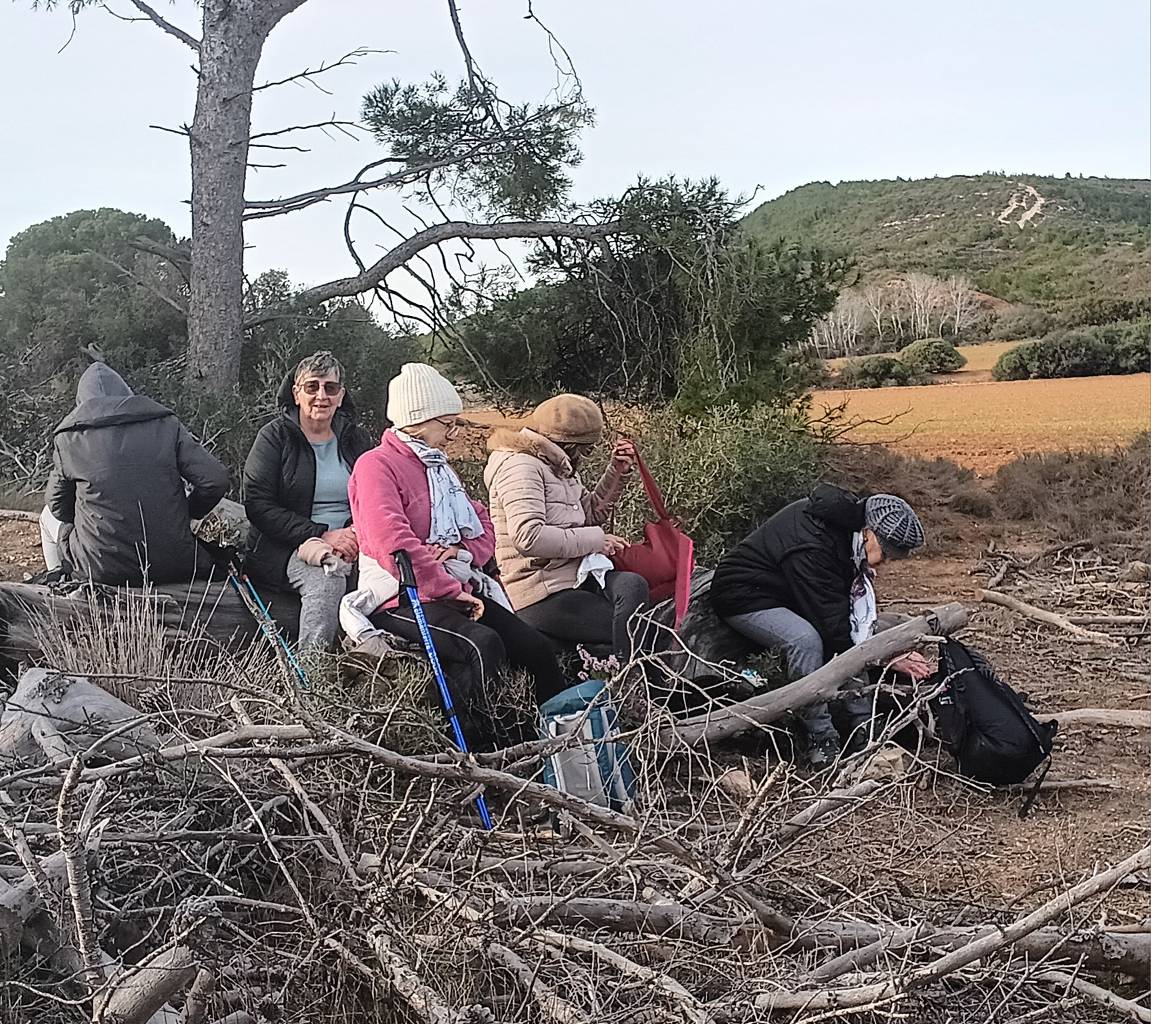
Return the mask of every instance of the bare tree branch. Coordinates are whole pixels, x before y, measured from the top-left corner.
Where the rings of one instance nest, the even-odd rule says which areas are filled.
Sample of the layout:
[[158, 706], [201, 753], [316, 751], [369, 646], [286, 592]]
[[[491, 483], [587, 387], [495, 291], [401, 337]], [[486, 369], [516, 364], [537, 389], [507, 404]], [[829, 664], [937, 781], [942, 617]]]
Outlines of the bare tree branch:
[[[401, 267], [427, 247], [453, 239], [491, 239], [561, 237], [589, 239], [620, 233], [625, 229], [620, 221], [598, 224], [577, 224], [559, 221], [517, 221], [487, 224], [458, 221], [452, 221], [432, 226], [411, 236], [393, 248], [374, 264], [356, 276], [343, 278], [301, 291], [290, 303], [290, 308], [308, 308], [337, 297], [355, 296], [375, 287], [393, 271]], [[265, 322], [284, 309], [257, 310], [245, 319], [244, 326], [249, 327]]]
[[159, 13], [142, 0], [129, 0], [133, 5], [158, 27], [168, 34], [179, 40], [199, 54], [200, 48], [200, 41], [195, 37], [164, 19]]
[[107, 263], [119, 271], [139, 286], [142, 287], [176, 311], [184, 318], [188, 315], [187, 308], [146, 281], [132, 271], [106, 255], [89, 249], [90, 254]]
[[300, 72], [279, 80], [269, 81], [253, 88], [254, 92], [292, 83], [306, 82], [327, 95], [333, 95], [330, 91], [317, 84], [313, 80], [316, 76], [343, 66], [356, 64], [360, 58], [370, 55], [388, 53], [395, 51], [358, 48], [346, 54], [338, 60], [331, 63], [324, 62], [316, 69], [307, 68]]

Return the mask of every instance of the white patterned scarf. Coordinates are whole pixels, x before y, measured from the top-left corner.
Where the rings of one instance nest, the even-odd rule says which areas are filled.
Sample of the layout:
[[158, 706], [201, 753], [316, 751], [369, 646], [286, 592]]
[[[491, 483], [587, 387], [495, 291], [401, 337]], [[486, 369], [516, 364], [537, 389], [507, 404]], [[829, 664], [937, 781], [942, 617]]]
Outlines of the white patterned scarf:
[[856, 532], [853, 536], [853, 559], [855, 564], [856, 574], [851, 587], [851, 632], [853, 643], [858, 644], [871, 637], [877, 618], [877, 603], [873, 582], [874, 572], [868, 564], [865, 543], [861, 532]]
[[429, 487], [431, 508], [430, 531], [426, 543], [446, 547], [457, 546], [462, 539], [475, 539], [483, 535], [483, 526], [457, 474], [450, 466], [445, 453], [393, 427], [394, 435], [411, 449], [425, 466]]

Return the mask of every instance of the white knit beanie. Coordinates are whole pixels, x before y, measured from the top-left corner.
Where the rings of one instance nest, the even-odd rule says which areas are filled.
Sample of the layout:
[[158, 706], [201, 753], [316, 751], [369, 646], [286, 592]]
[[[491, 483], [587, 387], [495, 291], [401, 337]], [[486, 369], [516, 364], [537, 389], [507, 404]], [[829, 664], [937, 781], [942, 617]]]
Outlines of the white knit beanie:
[[461, 399], [452, 384], [430, 365], [419, 363], [408, 363], [403, 365], [399, 375], [391, 380], [388, 392], [387, 417], [395, 427], [401, 428], [416, 425], [435, 418], [460, 414], [463, 409]]

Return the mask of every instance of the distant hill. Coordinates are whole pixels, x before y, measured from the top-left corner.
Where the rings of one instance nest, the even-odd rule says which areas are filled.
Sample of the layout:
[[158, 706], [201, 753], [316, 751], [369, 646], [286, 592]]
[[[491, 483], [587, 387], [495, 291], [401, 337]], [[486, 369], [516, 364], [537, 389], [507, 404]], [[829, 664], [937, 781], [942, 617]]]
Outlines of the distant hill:
[[917, 180], [889, 180], [807, 184], [759, 206], [744, 220], [745, 229], [767, 239], [788, 237], [854, 256], [864, 281], [918, 269], [935, 275], [966, 274], [980, 290], [1008, 301], [1056, 310], [1087, 301], [1151, 298], [1151, 180], [986, 174]]

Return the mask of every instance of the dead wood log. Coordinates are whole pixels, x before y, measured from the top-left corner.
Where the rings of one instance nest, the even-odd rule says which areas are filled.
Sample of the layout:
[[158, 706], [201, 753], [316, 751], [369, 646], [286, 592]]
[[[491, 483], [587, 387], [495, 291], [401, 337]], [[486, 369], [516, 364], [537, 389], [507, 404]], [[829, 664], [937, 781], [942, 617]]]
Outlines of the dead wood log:
[[1043, 717], [1057, 721], [1062, 725], [1090, 725], [1138, 728], [1151, 728], [1151, 711], [1092, 708], [1084, 708], [1046, 715]]
[[739, 703], [716, 709], [682, 720], [664, 731], [664, 738], [670, 743], [682, 742], [693, 746], [725, 740], [746, 730], [776, 721], [795, 709], [829, 699], [873, 663], [882, 663], [910, 650], [924, 637], [951, 634], [967, 623], [968, 612], [960, 603], [950, 603], [873, 636], [802, 679]]
[[776, 839], [780, 842], [787, 842], [834, 811], [860, 803], [883, 787], [883, 783], [873, 779], [867, 779], [847, 788], [834, 791], [791, 818], [780, 827], [776, 834]]
[[1130, 1018], [1143, 1024], [1151, 1024], [1151, 1009], [1145, 1005], [1122, 997], [1113, 992], [1073, 975], [1059, 971], [1045, 971], [1031, 977], [1033, 981], [1052, 984], [1076, 991], [1111, 1009], [1117, 1010]]
[[396, 993], [418, 1018], [428, 1024], [459, 1024], [464, 1018], [463, 1014], [448, 1006], [418, 975], [404, 957], [393, 948], [390, 937], [381, 929], [376, 928], [371, 937], [373, 949], [392, 990]]
[[1065, 616], [1036, 606], [1006, 594], [992, 590], [980, 590], [976, 593], [980, 601], [1000, 606], [1037, 621], [1056, 626], [1082, 639], [1105, 644], [1114, 644], [1113, 639], [1106, 634], [1085, 629], [1076, 625]]
[[[98, 1018], [106, 1024], [149, 1024], [161, 1013], [171, 997], [193, 982], [199, 970], [196, 956], [188, 946], [180, 945], [159, 953], [131, 971], [115, 983], [99, 1003], [102, 1015]], [[174, 1022], [183, 1019], [182, 1014], [175, 1017]]]
[[625, 900], [600, 898], [578, 898], [570, 899], [541, 897], [532, 899], [498, 901], [491, 909], [491, 917], [496, 923], [516, 927], [552, 926], [557, 924], [585, 927], [627, 934], [637, 934], [689, 940], [706, 945], [729, 947], [741, 941], [747, 929], [754, 934], [762, 930], [750, 915], [746, 920], [707, 914], [679, 904], [656, 904]]
[[[155, 586], [146, 590], [139, 588], [83, 587], [0, 582], [0, 653], [18, 662], [43, 663], [52, 654], [42, 650], [38, 623], [55, 620], [72, 628], [97, 629], [103, 609], [118, 605], [121, 609], [142, 605], [150, 606], [161, 623], [168, 641], [184, 637], [196, 629], [225, 645], [258, 635], [259, 629], [245, 605], [225, 579]], [[270, 590], [261, 592], [275, 620], [288, 635], [294, 636], [298, 629], [299, 601], [296, 594]], [[146, 613], [138, 612], [143, 621]]]
[[0, 521], [18, 521], [34, 523], [38, 523], [40, 518], [41, 513], [32, 511], [21, 510], [4, 509], [0, 511]]
[[[1058, 928], [1046, 926], [1018, 938], [1012, 944], [1015, 950], [1035, 961], [1049, 961], [1053, 958], [1082, 963], [1084, 967], [1094, 970], [1119, 972], [1143, 979], [1151, 978], [1151, 931], [1081, 930], [1070, 934]], [[900, 928], [883, 928], [859, 922], [827, 920], [810, 922], [801, 920], [797, 924], [791, 940], [799, 948], [809, 950], [832, 949], [837, 957], [876, 943], [889, 942], [907, 930]], [[956, 950], [980, 938], [1002, 935], [1003, 929], [995, 926], [938, 928], [924, 924], [919, 927], [918, 941], [935, 950]]]
[[109, 733], [120, 733], [101, 744], [99, 761], [120, 760], [155, 750], [160, 744], [157, 735], [139, 711], [82, 677], [40, 669], [30, 669], [21, 676], [15, 692], [8, 699], [0, 716], [0, 765], [7, 761], [39, 765], [81, 752]]
[[43, 907], [43, 884], [46, 880], [54, 897], [58, 897], [65, 891], [67, 868], [63, 853], [58, 852], [40, 860], [41, 878], [35, 879], [29, 875], [16, 884], [0, 883], [0, 952], [10, 956], [18, 950], [24, 937], [25, 926], [31, 916]]

